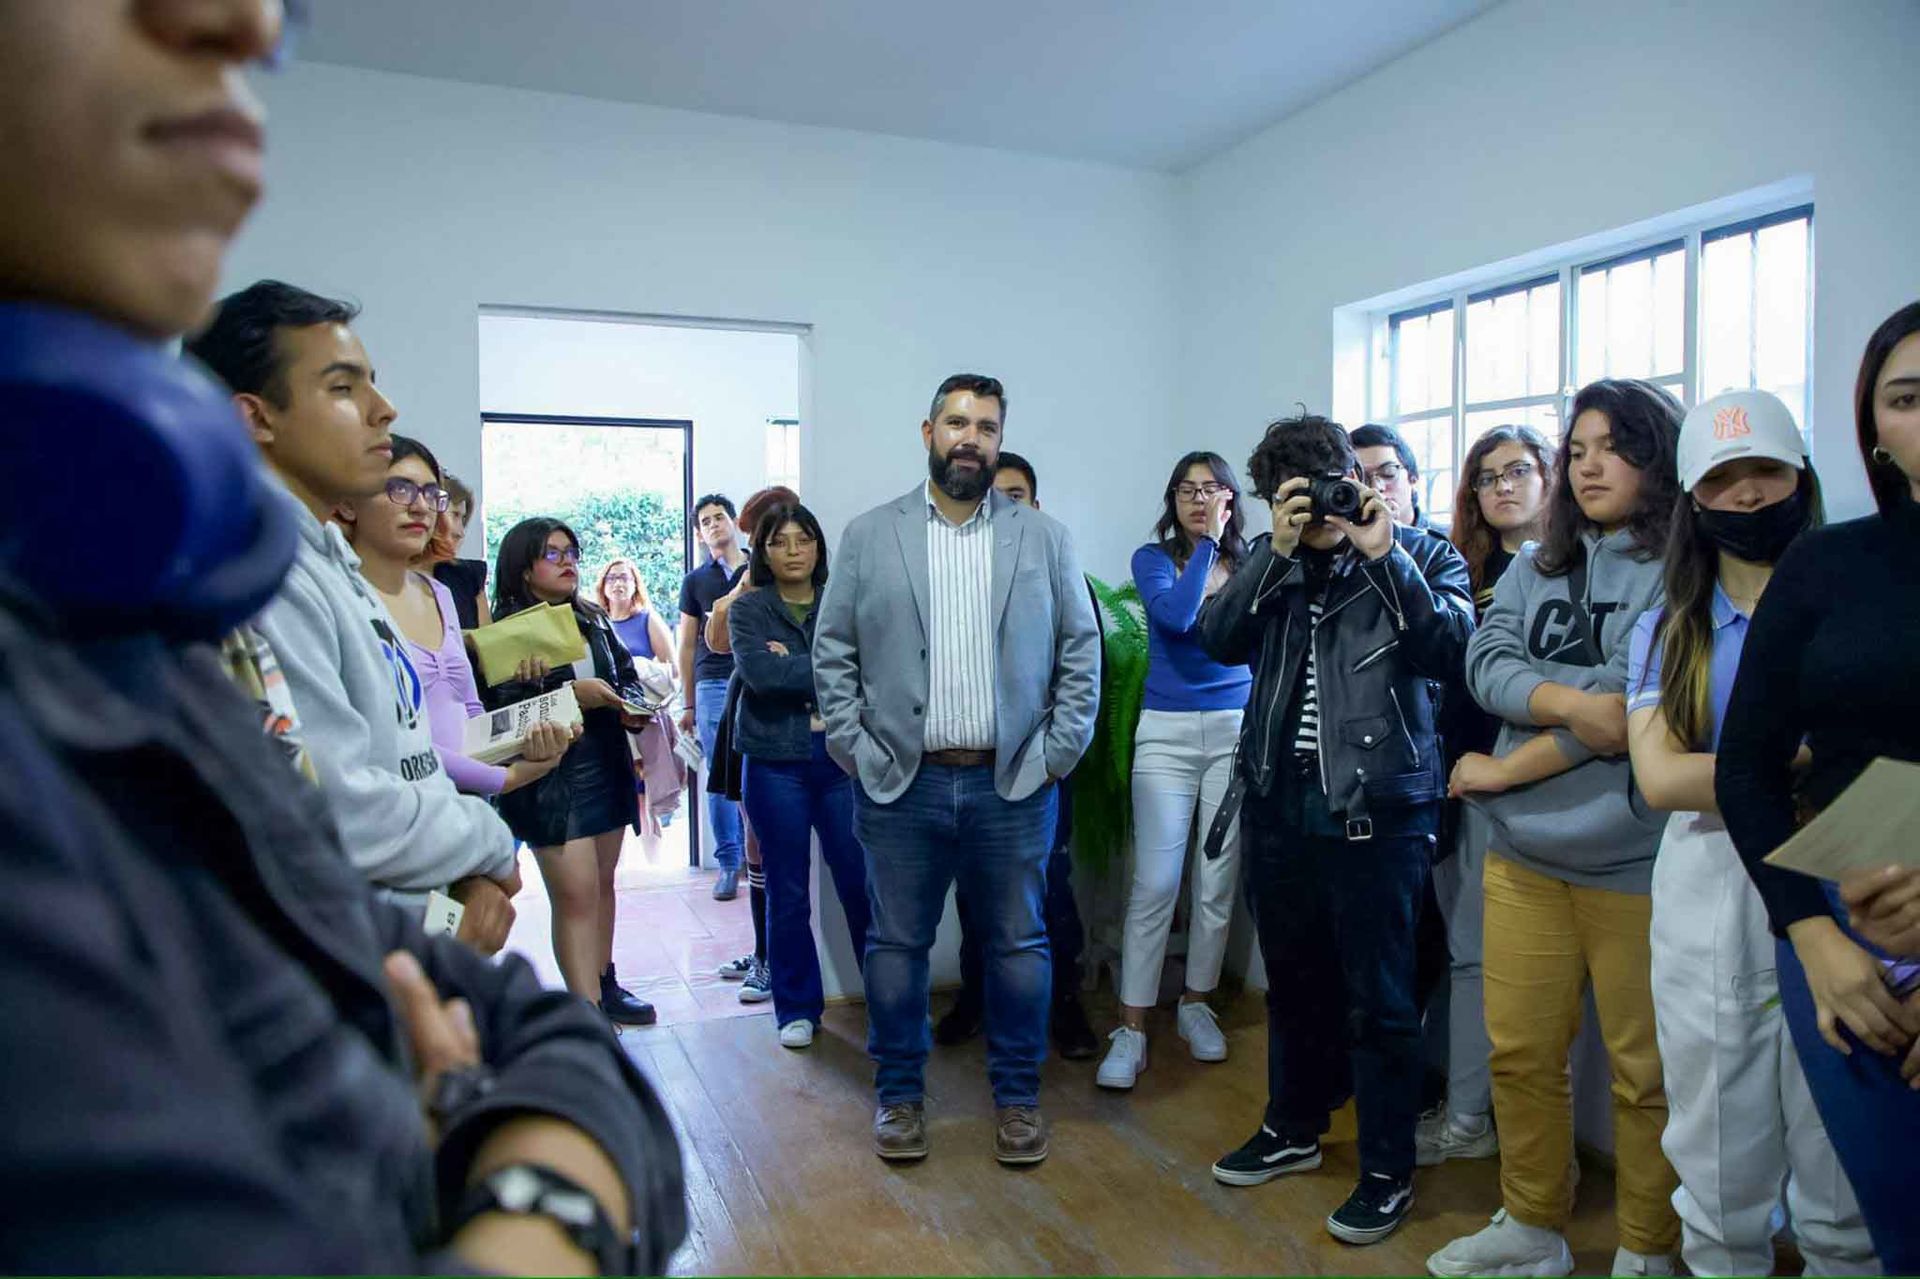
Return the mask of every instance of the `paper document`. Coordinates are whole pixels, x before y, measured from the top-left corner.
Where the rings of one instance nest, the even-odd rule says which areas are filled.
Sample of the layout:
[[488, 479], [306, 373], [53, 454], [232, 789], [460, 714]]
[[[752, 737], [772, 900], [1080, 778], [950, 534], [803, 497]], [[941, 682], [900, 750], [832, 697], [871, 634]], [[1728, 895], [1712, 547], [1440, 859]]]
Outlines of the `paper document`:
[[1847, 873], [1890, 865], [1920, 869], [1920, 764], [1878, 758], [1820, 814], [1766, 858], [1766, 863], [1835, 881]]
[[527, 733], [538, 723], [551, 722], [565, 726], [581, 724], [582, 716], [572, 686], [568, 684], [548, 693], [469, 718], [466, 725], [462, 753], [483, 763], [498, 764], [518, 756]]
[[439, 890], [434, 890], [429, 893], [424, 920], [424, 931], [430, 936], [442, 933], [456, 934], [464, 915], [464, 905]]
[[520, 663], [529, 657], [543, 657], [553, 669], [580, 661], [587, 656], [587, 648], [571, 606], [542, 605], [530, 608], [487, 626], [466, 632], [478, 659], [481, 674], [489, 685], [496, 685], [512, 679]]

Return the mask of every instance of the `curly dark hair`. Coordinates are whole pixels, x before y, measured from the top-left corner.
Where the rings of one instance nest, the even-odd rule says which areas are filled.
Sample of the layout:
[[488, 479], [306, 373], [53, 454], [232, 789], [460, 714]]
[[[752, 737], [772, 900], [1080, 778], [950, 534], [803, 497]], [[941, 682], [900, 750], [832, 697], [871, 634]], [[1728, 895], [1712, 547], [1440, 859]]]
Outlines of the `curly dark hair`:
[[1644, 561], [1660, 558], [1666, 548], [1679, 490], [1676, 451], [1684, 410], [1672, 393], [1652, 383], [1635, 379], [1607, 379], [1588, 384], [1575, 395], [1560, 444], [1560, 460], [1550, 498], [1546, 535], [1534, 563], [1545, 577], [1566, 575], [1584, 554], [1583, 535], [1594, 528], [1574, 497], [1571, 476], [1577, 465], [1568, 454], [1574, 431], [1581, 417], [1590, 410], [1602, 413], [1610, 424], [1614, 451], [1641, 473], [1640, 491], [1626, 524], [1633, 536], [1635, 557]]
[[1345, 428], [1326, 417], [1303, 411], [1298, 415], [1270, 422], [1247, 464], [1255, 496], [1270, 503], [1280, 486], [1294, 477], [1322, 475], [1333, 472], [1351, 476], [1359, 466]]

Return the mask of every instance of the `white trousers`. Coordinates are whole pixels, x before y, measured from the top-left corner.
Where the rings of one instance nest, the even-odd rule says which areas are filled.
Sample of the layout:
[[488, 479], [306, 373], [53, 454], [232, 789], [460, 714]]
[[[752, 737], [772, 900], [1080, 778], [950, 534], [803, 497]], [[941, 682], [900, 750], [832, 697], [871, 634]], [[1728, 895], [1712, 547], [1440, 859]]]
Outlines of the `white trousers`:
[[1683, 1225], [1683, 1258], [1695, 1275], [1767, 1275], [1773, 1267], [1773, 1217], [1784, 1187], [1787, 1206], [1808, 1275], [1880, 1273], [1853, 1191], [1836, 1158], [1812, 1099], [1780, 1008], [1774, 944], [1764, 907], [1718, 817], [1678, 812], [1671, 817], [1659, 849], [1652, 882], [1652, 979], [1657, 1032], [1670, 1114], [1661, 1145], [1681, 1181], [1672, 1199]]
[[[1134, 861], [1123, 936], [1121, 1002], [1132, 1007], [1152, 1007], [1157, 1001], [1168, 937], [1190, 840], [1196, 848], [1203, 843], [1229, 783], [1242, 714], [1239, 710], [1170, 712], [1147, 710], [1142, 712], [1136, 734], [1132, 774]], [[1217, 986], [1224, 958], [1241, 861], [1237, 821], [1216, 860], [1197, 854], [1186, 964], [1186, 987], [1193, 992], [1209, 992]]]

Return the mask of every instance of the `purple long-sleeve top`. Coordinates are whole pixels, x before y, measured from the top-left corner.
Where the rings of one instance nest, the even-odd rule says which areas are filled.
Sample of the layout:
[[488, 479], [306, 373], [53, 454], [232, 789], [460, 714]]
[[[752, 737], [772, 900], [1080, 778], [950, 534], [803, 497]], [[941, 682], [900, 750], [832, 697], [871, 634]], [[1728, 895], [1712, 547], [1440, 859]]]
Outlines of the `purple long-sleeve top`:
[[458, 791], [481, 795], [500, 794], [506, 783], [507, 769], [479, 762], [463, 754], [466, 719], [483, 713], [472, 668], [464, 647], [453, 597], [446, 587], [432, 577], [416, 574], [433, 591], [442, 621], [442, 635], [439, 647], [431, 651], [408, 639], [408, 652], [420, 677], [435, 751]]
[[1149, 664], [1144, 693], [1144, 708], [1156, 711], [1241, 710], [1247, 705], [1252, 676], [1248, 665], [1222, 665], [1207, 654], [1200, 643], [1197, 624], [1209, 577], [1218, 557], [1218, 547], [1210, 537], [1199, 540], [1184, 570], [1177, 567], [1171, 555], [1156, 544], [1143, 545], [1132, 555], [1132, 573], [1148, 619]]

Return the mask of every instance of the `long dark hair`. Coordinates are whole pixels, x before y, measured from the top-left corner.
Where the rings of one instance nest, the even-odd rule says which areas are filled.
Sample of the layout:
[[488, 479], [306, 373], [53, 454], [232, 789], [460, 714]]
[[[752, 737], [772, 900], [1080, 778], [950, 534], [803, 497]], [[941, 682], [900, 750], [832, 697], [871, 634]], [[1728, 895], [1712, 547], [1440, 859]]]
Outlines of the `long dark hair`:
[[1556, 456], [1553, 446], [1538, 429], [1526, 425], [1508, 424], [1490, 428], [1477, 438], [1465, 456], [1454, 504], [1454, 521], [1450, 539], [1468, 564], [1472, 589], [1476, 599], [1485, 586], [1485, 566], [1500, 542], [1499, 534], [1487, 524], [1474, 481], [1487, 456], [1500, 447], [1510, 444], [1521, 445], [1531, 452], [1545, 484], [1550, 487], [1554, 484]]
[[1547, 534], [1534, 562], [1544, 576], [1564, 576], [1585, 554], [1582, 535], [1594, 527], [1578, 504], [1571, 486], [1572, 463], [1568, 453], [1575, 425], [1586, 411], [1599, 411], [1609, 420], [1614, 450], [1642, 475], [1636, 505], [1627, 520], [1636, 558], [1651, 559], [1662, 553], [1668, 539], [1679, 492], [1676, 457], [1677, 439], [1684, 411], [1671, 393], [1652, 383], [1635, 379], [1607, 379], [1589, 384], [1576, 394], [1560, 444], [1560, 461], [1550, 499]]
[[[1665, 608], [1655, 631], [1654, 642], [1661, 645], [1660, 703], [1672, 735], [1688, 750], [1707, 750], [1712, 740], [1710, 673], [1714, 638], [1713, 603], [1720, 565], [1719, 547], [1699, 529], [1699, 508], [1690, 493], [1678, 497], [1665, 554]], [[1824, 508], [1819, 480], [1809, 460], [1799, 475], [1799, 492], [1806, 500], [1806, 519], [1799, 532], [1824, 523]]]
[[1859, 448], [1877, 508], [1883, 515], [1894, 511], [1910, 491], [1910, 481], [1894, 462], [1877, 462], [1872, 453], [1879, 443], [1874, 401], [1876, 384], [1893, 349], [1908, 337], [1920, 331], [1920, 300], [1898, 309], [1876, 329], [1867, 342], [1855, 388], [1855, 411]]
[[1205, 450], [1186, 453], [1176, 464], [1163, 491], [1163, 511], [1152, 532], [1156, 543], [1183, 569], [1194, 551], [1194, 542], [1180, 520], [1175, 490], [1194, 465], [1207, 465], [1217, 483], [1229, 489], [1233, 496], [1227, 524], [1220, 541], [1220, 559], [1231, 569], [1244, 561], [1246, 554], [1240, 485], [1232, 468], [1220, 455]]
[[[565, 533], [577, 553], [580, 544], [577, 535], [564, 521], [547, 517], [535, 517], [523, 520], [510, 529], [500, 544], [494, 573], [495, 595], [492, 610], [493, 617], [498, 620], [545, 602], [534, 595], [526, 580], [534, 565], [543, 555], [550, 535], [556, 530]], [[576, 610], [591, 614], [601, 612], [597, 606], [576, 593], [572, 601]]]
[[825, 586], [828, 576], [828, 557], [826, 540], [818, 520], [806, 506], [796, 501], [783, 502], [766, 509], [752, 535], [753, 552], [749, 570], [750, 584], [757, 588], [776, 586], [770, 561], [765, 552], [766, 545], [788, 523], [795, 523], [815, 540], [817, 554], [810, 580], [817, 591]]

